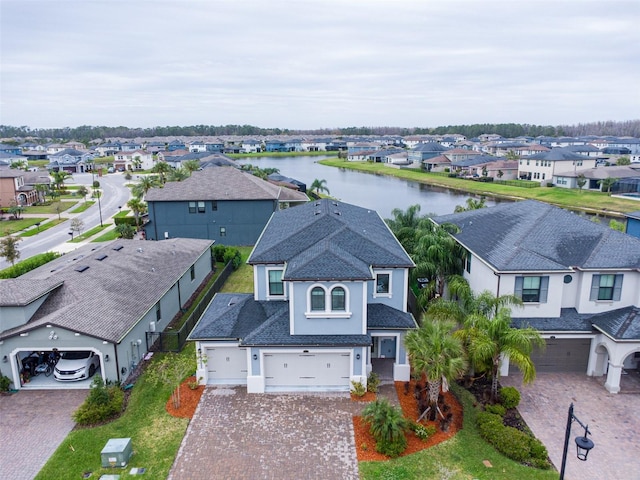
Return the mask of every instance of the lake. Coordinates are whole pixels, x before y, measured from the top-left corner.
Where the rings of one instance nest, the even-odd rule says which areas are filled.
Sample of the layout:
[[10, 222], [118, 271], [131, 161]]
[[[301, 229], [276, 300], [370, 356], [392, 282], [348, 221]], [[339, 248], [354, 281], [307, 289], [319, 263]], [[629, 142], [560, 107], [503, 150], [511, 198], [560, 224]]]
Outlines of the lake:
[[[303, 182], [309, 187], [315, 179], [324, 179], [331, 196], [344, 202], [375, 210], [384, 218], [393, 218], [392, 211], [395, 207], [405, 211], [409, 206], [417, 204], [421, 207], [420, 213], [440, 215], [452, 213], [457, 205], [464, 205], [467, 198], [477, 196], [388, 176], [372, 174], [322, 165], [317, 162], [323, 159], [336, 157], [312, 156], [314, 157], [265, 157], [235, 160], [239, 164], [251, 164], [261, 168], [277, 168], [281, 174]], [[499, 201], [487, 197], [486, 206], [496, 205]]]

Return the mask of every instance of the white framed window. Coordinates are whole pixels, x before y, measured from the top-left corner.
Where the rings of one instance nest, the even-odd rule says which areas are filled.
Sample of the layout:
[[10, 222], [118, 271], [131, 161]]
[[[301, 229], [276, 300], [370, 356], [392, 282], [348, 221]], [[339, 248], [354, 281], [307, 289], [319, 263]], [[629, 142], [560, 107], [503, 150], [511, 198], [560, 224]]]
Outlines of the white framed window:
[[592, 276], [592, 280], [590, 298], [591, 301], [619, 301], [621, 297], [621, 293], [623, 277], [623, 274], [597, 274]]
[[343, 285], [336, 285], [329, 287], [322, 285], [316, 284], [309, 287], [307, 297], [307, 311], [305, 314], [307, 318], [319, 317], [326, 318], [347, 318], [351, 316], [349, 309], [349, 290]]
[[548, 276], [521, 276], [515, 278], [515, 284], [514, 295], [520, 298], [525, 303], [546, 303], [547, 301], [549, 278]]
[[373, 291], [374, 297], [392, 297], [392, 278], [391, 271], [375, 271], [374, 292]]
[[283, 280], [282, 281], [283, 269], [281, 268], [266, 268], [267, 286], [267, 298], [285, 298], [285, 286]]

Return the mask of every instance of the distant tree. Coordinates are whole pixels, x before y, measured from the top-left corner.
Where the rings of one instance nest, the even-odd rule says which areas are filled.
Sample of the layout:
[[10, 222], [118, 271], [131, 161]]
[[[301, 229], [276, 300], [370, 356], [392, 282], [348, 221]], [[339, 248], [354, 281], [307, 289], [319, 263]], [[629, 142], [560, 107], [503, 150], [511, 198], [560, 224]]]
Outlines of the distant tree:
[[580, 192], [581, 192], [583, 188], [586, 184], [587, 182], [586, 178], [584, 174], [579, 174], [576, 180], [576, 183], [578, 187]]
[[35, 189], [38, 195], [39, 202], [46, 202], [46, 196], [49, 191], [49, 186], [46, 184], [35, 184]]
[[87, 196], [89, 192], [86, 186], [82, 185], [77, 189], [77, 193], [81, 196], [82, 196], [84, 201], [86, 201], [86, 196]]
[[140, 199], [135, 197], [127, 202], [127, 206], [133, 211], [135, 217], [136, 223], [136, 228], [138, 231], [140, 227], [139, 222], [140, 216], [147, 211], [147, 205]]
[[136, 169], [140, 169], [141, 168], [142, 162], [140, 156], [135, 156], [132, 161], [133, 164]]
[[152, 175], [145, 175], [140, 177], [139, 182], [133, 186], [132, 191], [133, 195], [139, 198], [143, 198], [146, 194], [151, 188], [161, 187], [162, 184], [158, 176]]
[[599, 186], [600, 185], [603, 192], [607, 192], [610, 196], [611, 194], [611, 189], [614, 184], [618, 181], [618, 178], [612, 177], [608, 177], [610, 178], [606, 178], [599, 180], [598, 181]]
[[616, 165], [621, 166], [626, 166], [631, 164], [631, 160], [630, 159], [628, 156], [622, 156], [618, 158], [616, 162]]
[[504, 173], [502, 170], [498, 170], [497, 175], [498, 178], [501, 179], [503, 177]]
[[166, 176], [171, 169], [171, 166], [167, 163], [163, 161], [158, 161], [154, 166], [151, 172], [159, 174], [159, 177], [162, 184], [166, 183]]
[[505, 159], [512, 161], [516, 161], [520, 159], [520, 155], [518, 155], [515, 151], [511, 150], [508, 150], [505, 155]]
[[483, 195], [478, 201], [472, 198], [467, 198], [466, 203], [466, 207], [461, 205], [457, 205], [454, 210], [454, 213], [457, 213], [485, 208], [486, 206], [486, 199]]
[[0, 241], [0, 256], [4, 258], [12, 264], [12, 266], [15, 265], [15, 261], [20, 258], [20, 253], [16, 245], [22, 240], [22, 238], [9, 235], [4, 237]]
[[65, 205], [60, 201], [58, 201], [52, 204], [52, 206], [54, 211], [58, 214], [59, 220], [61, 219], [61, 212], [65, 210]]
[[136, 230], [133, 226], [127, 223], [123, 223], [116, 226], [115, 230], [120, 238], [131, 239], [135, 236]]
[[326, 185], [326, 183], [327, 183], [325, 179], [314, 179], [309, 189], [309, 192], [314, 194], [319, 197], [321, 191], [327, 193], [325, 194], [330, 194], [330, 192]]
[[182, 168], [184, 168], [189, 174], [194, 171], [197, 171], [200, 167], [200, 161], [196, 159], [191, 159], [193, 160], [189, 160], [182, 162]]
[[12, 201], [9, 210], [10, 215], [12, 215], [16, 220], [19, 219], [21, 215], [24, 210], [24, 207], [16, 202], [17, 201]]
[[166, 181], [171, 182], [180, 182], [190, 177], [190, 172], [185, 169], [181, 167], [174, 169], [170, 170], [166, 177]]
[[51, 175], [53, 178], [54, 185], [55, 185], [58, 192], [61, 192], [63, 188], [65, 180], [71, 177], [71, 174], [68, 172], [63, 170], [59, 170], [59, 171], [52, 172]]
[[82, 233], [81, 232], [84, 228], [84, 223], [81, 219], [76, 217], [71, 220], [70, 225], [70, 229], [78, 234]]

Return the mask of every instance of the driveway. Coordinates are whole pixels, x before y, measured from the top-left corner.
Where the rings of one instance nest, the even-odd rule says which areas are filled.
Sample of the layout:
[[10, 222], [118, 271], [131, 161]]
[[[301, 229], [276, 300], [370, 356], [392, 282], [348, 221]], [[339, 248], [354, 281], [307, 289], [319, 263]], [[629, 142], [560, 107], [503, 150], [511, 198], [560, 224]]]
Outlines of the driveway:
[[523, 386], [519, 376], [501, 377], [501, 385], [515, 386], [521, 393], [520, 413], [536, 436], [544, 443], [555, 466], [560, 470], [569, 405], [574, 402], [574, 415], [589, 427], [595, 447], [590, 453], [586, 462], [579, 461], [576, 456], [575, 437], [585, 432], [577, 422], [573, 421], [565, 474], [566, 479], [617, 479], [640, 480], [640, 394], [609, 394], [596, 378], [576, 373], [539, 373], [533, 384]]
[[0, 437], [2, 444], [0, 451], [0, 477], [15, 480], [29, 480], [34, 478], [75, 425], [71, 417], [72, 412], [82, 403], [88, 394], [88, 390], [44, 390], [30, 391], [22, 390], [17, 393], [0, 397]]
[[358, 467], [352, 421], [352, 416], [359, 413], [362, 406], [350, 400], [348, 394], [246, 394], [246, 388], [207, 387], [185, 436], [169, 476], [169, 480], [248, 479], [358, 479]]

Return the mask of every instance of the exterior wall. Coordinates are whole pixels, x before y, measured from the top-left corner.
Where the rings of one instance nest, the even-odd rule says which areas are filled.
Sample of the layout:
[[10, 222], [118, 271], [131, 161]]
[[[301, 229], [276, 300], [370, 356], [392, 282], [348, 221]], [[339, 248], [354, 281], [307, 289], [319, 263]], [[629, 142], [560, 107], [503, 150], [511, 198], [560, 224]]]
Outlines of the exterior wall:
[[162, 202], [154, 201], [148, 202], [149, 208], [149, 222], [145, 227], [146, 239], [153, 240], [180, 237], [211, 239], [220, 244], [241, 246], [255, 244], [272, 214], [278, 208], [277, 201], [271, 200], [222, 201], [217, 201], [217, 210], [213, 210], [213, 201], [206, 200], [204, 213], [189, 213], [189, 201], [176, 201]]
[[[294, 282], [291, 288], [292, 296], [290, 300], [290, 312], [293, 328], [292, 335], [321, 335], [329, 333], [333, 335], [360, 334], [366, 333], [366, 310], [364, 282]], [[322, 286], [328, 289], [338, 286], [345, 288], [347, 295], [347, 312], [328, 312], [324, 314], [317, 312], [309, 313], [309, 292], [313, 286]], [[330, 297], [328, 293], [325, 301], [330, 302]]]
[[620, 273], [624, 274], [620, 301], [595, 301], [589, 300], [592, 279], [593, 275], [601, 272], [586, 272], [581, 275], [580, 292], [576, 307], [579, 313], [599, 313], [626, 307], [631, 306], [640, 306], [640, 273], [626, 271], [624, 272], [602, 272], [603, 273]]
[[637, 238], [640, 238], [640, 220], [638, 219], [631, 218], [627, 218], [626, 229], [626, 233]]
[[46, 299], [48, 295], [46, 295], [23, 307], [0, 307], [0, 331], [4, 331], [22, 325], [26, 324], [40, 306]]
[[407, 301], [406, 294], [408, 287], [408, 269], [374, 269], [374, 276], [376, 272], [386, 272], [390, 273], [391, 283], [390, 288], [391, 294], [377, 294], [375, 287], [375, 280], [367, 281], [367, 303], [381, 303], [401, 311], [406, 312]]
[[470, 272], [464, 270], [464, 277], [468, 282], [473, 292], [480, 292], [484, 290], [489, 290], [496, 295], [501, 295], [507, 292], [503, 292], [502, 281], [499, 276], [495, 275], [493, 270], [476, 255], [472, 255], [470, 267]]
[[288, 290], [291, 286], [291, 282], [284, 282], [284, 296], [272, 297], [268, 296], [268, 270], [277, 269], [284, 270], [284, 265], [271, 264], [269, 265], [254, 265], [253, 269], [254, 289], [254, 298], [257, 300], [284, 300], [290, 297]]
[[561, 312], [563, 284], [563, 275], [534, 272], [527, 272], [527, 275], [518, 274], [500, 275], [500, 295], [510, 294], [514, 294], [515, 284], [515, 278], [521, 276], [548, 276], [549, 280], [547, 301], [543, 303], [526, 303], [521, 306], [515, 306], [511, 308], [513, 318], [530, 317], [538, 318], [551, 317], [559, 317]]
[[16, 178], [12, 177], [5, 177], [0, 179], [0, 207], [8, 207], [13, 203], [11, 202], [16, 202], [16, 195], [17, 191], [16, 182]]

